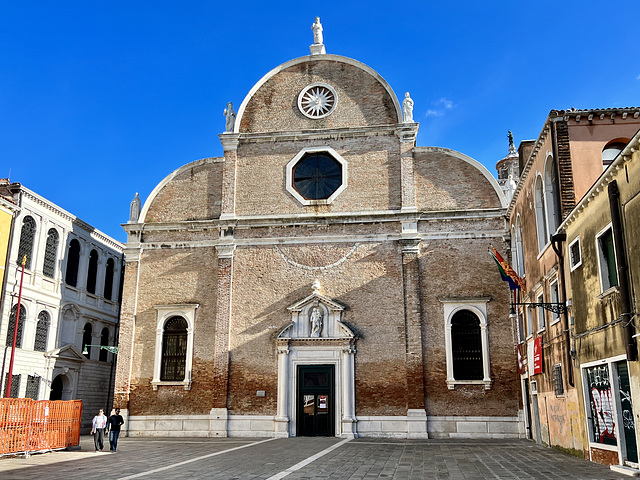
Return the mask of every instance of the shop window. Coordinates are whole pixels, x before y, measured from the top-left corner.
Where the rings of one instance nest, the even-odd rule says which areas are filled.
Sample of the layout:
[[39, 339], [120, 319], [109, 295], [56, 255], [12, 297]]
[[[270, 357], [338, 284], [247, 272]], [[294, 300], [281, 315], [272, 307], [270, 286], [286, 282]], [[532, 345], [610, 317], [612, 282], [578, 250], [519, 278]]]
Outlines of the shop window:
[[615, 251], [611, 227], [609, 226], [597, 235], [598, 261], [601, 287], [601, 291], [603, 292], [613, 287], [618, 285], [617, 267], [616, 262]]
[[47, 342], [50, 324], [50, 318], [49, 314], [45, 311], [41, 311], [38, 315], [38, 319], [36, 329], [34, 344], [34, 351], [39, 351], [44, 352], [47, 348]]
[[86, 288], [89, 293], [94, 294], [96, 293], [96, 285], [98, 265], [98, 252], [94, 249], [90, 251], [89, 260]]
[[67, 257], [67, 262], [65, 279], [65, 283], [71, 286], [76, 287], [78, 278], [78, 272], [80, 256], [80, 242], [76, 239], [72, 239], [69, 244], [68, 252]]
[[[7, 326], [6, 346], [11, 347], [13, 344], [14, 333], [16, 322], [17, 304], [12, 307]], [[16, 340], [16, 348], [22, 348], [22, 341], [24, 325], [26, 315], [26, 311], [25, 307], [21, 304], [20, 310]]]
[[27, 257], [25, 265], [25, 269], [31, 269], [34, 245], [36, 230], [36, 221], [30, 216], [24, 217], [21, 230], [17, 261], [18, 265], [22, 265], [22, 262], [25, 255]]
[[43, 266], [43, 275], [49, 278], [54, 278], [56, 266], [59, 237], [57, 230], [53, 228], [48, 231]]

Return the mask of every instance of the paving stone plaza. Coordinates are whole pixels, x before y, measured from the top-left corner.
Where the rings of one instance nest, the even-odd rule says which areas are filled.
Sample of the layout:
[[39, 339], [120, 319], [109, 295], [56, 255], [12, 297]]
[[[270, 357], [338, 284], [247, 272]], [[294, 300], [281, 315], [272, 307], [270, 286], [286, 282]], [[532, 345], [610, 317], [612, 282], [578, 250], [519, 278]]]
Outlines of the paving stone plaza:
[[0, 477], [4, 480], [39, 479], [43, 480], [99, 478], [105, 480], [155, 479], [213, 479], [236, 480], [263, 479], [267, 480], [338, 479], [364, 480], [373, 479], [438, 479], [461, 480], [506, 479], [563, 479], [604, 480], [629, 478], [610, 469], [525, 440], [411, 440], [365, 439], [345, 440], [329, 437], [270, 439], [221, 438], [217, 439], [185, 438], [122, 438], [117, 453], [94, 453], [92, 437], [81, 437], [81, 450], [45, 453], [31, 456], [0, 459]]

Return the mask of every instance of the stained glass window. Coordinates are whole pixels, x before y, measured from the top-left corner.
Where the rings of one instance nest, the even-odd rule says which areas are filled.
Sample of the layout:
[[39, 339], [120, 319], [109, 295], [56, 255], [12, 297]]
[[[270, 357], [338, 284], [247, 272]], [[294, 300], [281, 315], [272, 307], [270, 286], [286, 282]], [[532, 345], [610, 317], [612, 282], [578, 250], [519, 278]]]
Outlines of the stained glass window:
[[186, 351], [187, 345], [187, 323], [185, 319], [178, 316], [171, 318], [166, 322], [163, 337], [161, 376], [161, 381], [182, 381], [185, 377]]
[[98, 263], [98, 254], [95, 249], [91, 251], [89, 257], [89, 261], [86, 290], [90, 293], [95, 294], [96, 290], [96, 283]]
[[113, 289], [114, 269], [115, 262], [112, 258], [108, 258], [106, 265], [105, 277], [104, 292], [104, 298], [111, 301]]
[[68, 285], [75, 287], [77, 286], [78, 272], [80, 252], [80, 245], [77, 239], [72, 239], [69, 244], [68, 253], [65, 281]]
[[43, 275], [50, 278], [54, 278], [57, 256], [58, 245], [59, 241], [59, 237], [58, 233], [56, 229], [52, 228], [48, 232], [45, 250], [44, 262], [43, 267]]
[[41, 311], [38, 315], [34, 345], [34, 351], [46, 351], [48, 334], [49, 330], [50, 320], [49, 314], [45, 311]]
[[23, 221], [18, 252], [17, 264], [22, 265], [23, 256], [27, 256], [25, 268], [30, 269], [32, 264], [33, 250], [36, 228], [36, 221], [30, 216], [26, 216]]
[[293, 184], [298, 193], [307, 200], [316, 200], [329, 198], [342, 184], [342, 169], [340, 163], [326, 153], [311, 153], [304, 156], [295, 166], [293, 172]]
[[[6, 346], [12, 346], [16, 321], [17, 305], [14, 305], [11, 310], [8, 324], [6, 342]], [[22, 344], [22, 340], [24, 324], [26, 313], [26, 308], [22, 305], [20, 307], [20, 312], [18, 326], [16, 341], [16, 347], [21, 348]]]
[[455, 380], [483, 380], [483, 373], [482, 344], [480, 322], [477, 316], [472, 312], [468, 310], [461, 310], [453, 315], [451, 322], [452, 327], [451, 330], [453, 371]]

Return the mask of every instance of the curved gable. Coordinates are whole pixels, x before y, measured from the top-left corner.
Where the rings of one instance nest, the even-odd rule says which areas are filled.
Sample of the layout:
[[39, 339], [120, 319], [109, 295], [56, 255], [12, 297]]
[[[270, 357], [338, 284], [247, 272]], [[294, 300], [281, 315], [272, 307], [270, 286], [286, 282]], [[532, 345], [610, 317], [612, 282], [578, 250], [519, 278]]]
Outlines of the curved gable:
[[[245, 133], [300, 130], [326, 128], [342, 128], [400, 123], [402, 119], [401, 107], [395, 94], [388, 83], [376, 72], [368, 66], [350, 58], [334, 55], [316, 55], [294, 59], [277, 67], [265, 75], [248, 93], [238, 111], [234, 133]], [[305, 87], [316, 82], [330, 85], [336, 92], [338, 100], [335, 110], [328, 116], [318, 120], [311, 119], [302, 114], [298, 108], [298, 96]]]
[[484, 166], [475, 160], [461, 153], [448, 149], [433, 147], [417, 147], [414, 154], [415, 162], [415, 178], [417, 206], [419, 210], [449, 210], [495, 208], [507, 208], [507, 202], [496, 180]]

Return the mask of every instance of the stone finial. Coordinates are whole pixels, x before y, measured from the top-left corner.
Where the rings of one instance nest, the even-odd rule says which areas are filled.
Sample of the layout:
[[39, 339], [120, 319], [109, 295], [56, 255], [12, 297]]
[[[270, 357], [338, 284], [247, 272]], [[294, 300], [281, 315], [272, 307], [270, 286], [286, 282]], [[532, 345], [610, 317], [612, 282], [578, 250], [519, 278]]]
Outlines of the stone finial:
[[509, 155], [513, 155], [517, 153], [516, 150], [514, 143], [513, 135], [511, 131], [509, 130], [507, 135], [509, 140]]
[[403, 123], [414, 123], [413, 117], [413, 113], [414, 101], [410, 97], [409, 92], [406, 92], [405, 95], [402, 106], [403, 106]]
[[319, 291], [321, 287], [320, 283], [316, 278], [313, 283], [312, 285], [313, 293], [317, 294]]
[[226, 117], [225, 128], [225, 133], [234, 131], [236, 117], [236, 113], [233, 107], [232, 102], [227, 102], [227, 108], [225, 108], [223, 113]]
[[129, 223], [136, 223], [138, 222], [141, 210], [141, 201], [138, 193], [136, 192], [135, 196], [130, 205], [130, 214]]
[[323, 29], [322, 25], [320, 21], [320, 17], [316, 17], [315, 21], [312, 25], [311, 29], [313, 30], [314, 42], [310, 47], [311, 54], [314, 55], [322, 54], [326, 54], [325, 47], [323, 43]]

